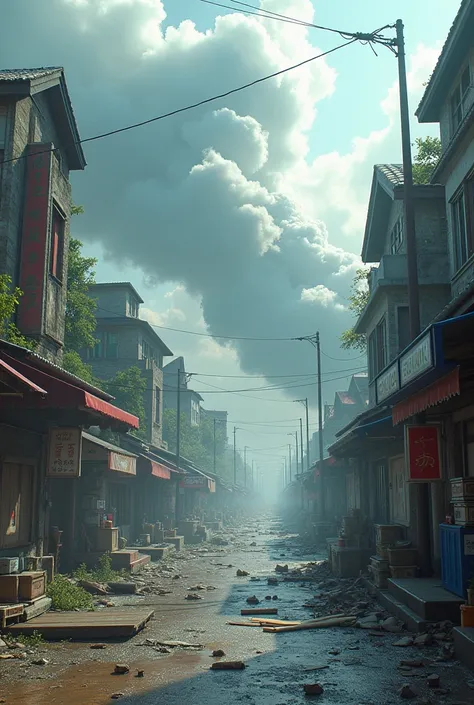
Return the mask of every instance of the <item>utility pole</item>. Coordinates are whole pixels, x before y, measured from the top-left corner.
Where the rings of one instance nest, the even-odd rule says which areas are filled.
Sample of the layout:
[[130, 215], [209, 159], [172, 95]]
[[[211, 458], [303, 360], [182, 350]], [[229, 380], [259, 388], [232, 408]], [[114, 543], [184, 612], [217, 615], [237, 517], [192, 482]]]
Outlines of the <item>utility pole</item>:
[[247, 459], [246, 461], [247, 455], [247, 451], [248, 447], [246, 446], [244, 446], [244, 487], [247, 487]]
[[237, 483], [237, 476], [236, 455], [236, 437], [237, 427], [234, 426], [233, 433], [233, 465], [234, 485], [238, 484]]
[[288, 448], [289, 454], [288, 456], [289, 460], [289, 481], [291, 484], [292, 480], [292, 465], [291, 448], [291, 444], [288, 444]]
[[255, 483], [254, 476], [255, 478], [254, 471], [254, 460], [252, 460], [252, 488], [255, 489]]
[[404, 195], [404, 212], [407, 255], [409, 311], [410, 323], [410, 334], [412, 341], [416, 338], [420, 331], [419, 290], [418, 285], [417, 253], [414, 204], [412, 156], [411, 147], [408, 98], [405, 53], [404, 30], [403, 21], [399, 19], [396, 23], [396, 39], [399, 81], [401, 132], [403, 163]]
[[[176, 467], [179, 473], [180, 467], [180, 440], [181, 420], [180, 416], [181, 412], [181, 369], [179, 366], [177, 373], [177, 403], [176, 410], [177, 408], [176, 431]], [[180, 503], [179, 486], [180, 484], [178, 479], [176, 489], [176, 507], [175, 512], [177, 522], [179, 518], [180, 509], [179, 505]]]
[[307, 469], [309, 470], [311, 465], [310, 456], [310, 452], [309, 429], [309, 417], [308, 402], [308, 398], [305, 399], [306, 415], [306, 432], [307, 454]]
[[303, 464], [304, 459], [303, 440], [303, 425], [302, 418], [299, 419], [300, 427], [300, 440], [301, 460], [301, 473], [302, 475], [304, 471], [303, 469], [304, 465]]
[[295, 438], [295, 448], [296, 472], [296, 476], [298, 476], [299, 455], [298, 446], [298, 431], [287, 434]]
[[317, 379], [318, 401], [318, 442], [319, 448], [320, 498], [320, 517], [323, 521], [325, 517], [325, 488], [324, 465], [324, 454], [323, 431], [323, 412], [322, 391], [321, 368], [321, 358], [320, 337], [319, 332], [317, 332], [315, 341], [317, 354]]
[[213, 421], [213, 468], [214, 476], [216, 473], [216, 418], [214, 418]]

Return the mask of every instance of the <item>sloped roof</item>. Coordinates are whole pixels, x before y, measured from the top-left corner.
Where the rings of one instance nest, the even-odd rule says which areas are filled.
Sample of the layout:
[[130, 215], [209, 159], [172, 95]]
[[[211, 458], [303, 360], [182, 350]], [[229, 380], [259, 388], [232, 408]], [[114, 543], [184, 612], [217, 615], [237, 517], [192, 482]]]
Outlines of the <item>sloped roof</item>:
[[90, 284], [88, 288], [90, 293], [94, 290], [98, 290], [110, 288], [122, 288], [127, 289], [133, 293], [139, 303], [145, 303], [133, 285], [129, 282], [125, 282], [97, 282]]
[[336, 392], [336, 397], [340, 400], [342, 404], [347, 405], [352, 405], [356, 403], [354, 399], [349, 394], [347, 391], [338, 391], [340, 392]]
[[374, 168], [380, 172], [393, 186], [400, 186], [404, 184], [403, 167], [401, 164], [376, 164]]
[[462, 0], [461, 5], [450, 29], [448, 35], [433, 72], [429, 80], [422, 98], [416, 111], [419, 122], [426, 123], [439, 121], [441, 107], [449, 92], [454, 78], [460, 69], [468, 51], [472, 48], [474, 19], [474, 0]]
[[46, 92], [58, 135], [62, 142], [63, 148], [68, 160], [68, 165], [71, 170], [83, 170], [86, 165], [85, 157], [82, 149], [78, 130], [71, 101], [62, 67], [39, 67], [35, 68], [24, 68], [0, 69], [0, 95], [8, 95], [22, 97], [32, 96], [42, 92]]

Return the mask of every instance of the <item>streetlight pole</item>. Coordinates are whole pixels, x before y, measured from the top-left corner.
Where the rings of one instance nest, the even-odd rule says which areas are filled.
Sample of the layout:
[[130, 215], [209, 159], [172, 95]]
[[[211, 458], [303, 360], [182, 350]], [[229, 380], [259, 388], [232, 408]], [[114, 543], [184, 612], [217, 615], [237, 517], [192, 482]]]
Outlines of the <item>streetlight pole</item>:
[[246, 446], [244, 446], [244, 486], [247, 487], [247, 459], [247, 451], [248, 447]]
[[309, 430], [309, 411], [308, 398], [297, 400], [296, 401], [301, 404], [305, 407], [306, 425], [306, 452], [307, 456], [306, 461], [306, 468], [308, 471], [311, 465], [310, 458], [310, 453]]
[[214, 476], [216, 473], [216, 422], [216, 418], [214, 418], [213, 421], [213, 468]]
[[288, 444], [288, 449], [289, 469], [289, 481], [291, 484], [292, 480], [292, 465], [291, 448], [291, 444]]
[[300, 440], [301, 460], [301, 473], [302, 475], [304, 471], [303, 469], [304, 465], [303, 464], [304, 457], [303, 442], [303, 425], [302, 418], [299, 419], [300, 427]]
[[234, 425], [233, 434], [233, 465], [234, 485], [238, 484], [237, 483], [237, 476], [236, 455], [236, 433], [238, 429]]
[[[177, 389], [176, 412], [177, 416], [176, 421], [176, 468], [179, 474], [180, 468], [180, 442], [181, 420], [181, 368], [178, 366], [177, 377]], [[176, 523], [180, 518], [180, 496], [179, 492], [180, 488], [180, 483], [178, 479], [176, 489], [175, 509]]]
[[297, 431], [287, 434], [295, 438], [295, 449], [296, 469], [296, 476], [298, 476], [299, 455], [298, 446], [298, 432]]

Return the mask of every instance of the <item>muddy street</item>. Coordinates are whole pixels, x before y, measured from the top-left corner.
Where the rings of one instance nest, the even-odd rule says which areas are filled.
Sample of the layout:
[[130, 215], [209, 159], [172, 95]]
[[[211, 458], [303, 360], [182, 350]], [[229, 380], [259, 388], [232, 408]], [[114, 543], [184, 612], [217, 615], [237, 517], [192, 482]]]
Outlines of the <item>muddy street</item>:
[[[314, 699], [337, 705], [382, 705], [401, 702], [401, 688], [414, 702], [455, 704], [473, 702], [469, 672], [445, 654], [440, 643], [425, 648], [393, 645], [406, 640], [407, 634], [392, 623], [392, 632], [378, 629], [377, 622], [387, 617], [360, 585], [344, 593], [343, 602], [332, 597], [343, 584], [327, 579], [285, 581], [286, 573], [275, 573], [276, 564], [289, 565], [289, 570], [302, 564], [323, 559], [324, 555], [313, 555], [297, 536], [287, 534], [272, 520], [250, 522], [246, 528], [226, 533], [227, 545], [219, 546], [208, 544], [188, 548], [163, 563], [155, 563], [137, 578], [145, 595], [113, 597], [114, 606], [148, 607], [156, 612], [154, 618], [140, 634], [125, 643], [107, 643], [103, 649], [89, 643], [26, 644], [20, 658], [0, 660], [0, 701], [9, 705], [104, 705], [118, 700], [125, 705], [185, 704], [205, 705], [286, 705]], [[357, 613], [362, 623], [373, 620], [373, 628], [337, 627], [282, 633], [265, 633], [262, 629], [228, 625], [228, 621], [242, 621], [241, 610], [249, 607], [246, 599], [255, 595], [263, 608], [277, 608], [277, 618], [298, 621], [330, 613]], [[245, 670], [211, 671], [210, 665], [220, 660], [244, 661]], [[304, 684], [321, 684], [322, 696], [304, 694]], [[429, 687], [428, 677], [434, 673], [439, 675], [439, 688]], [[119, 675], [113, 674], [116, 664], [127, 664], [129, 672]], [[218, 649], [226, 654], [221, 659], [211, 656]], [[268, 584], [268, 577], [278, 580], [277, 584]], [[237, 576], [238, 569], [250, 575]], [[12, 650], [3, 647], [0, 655]], [[199, 599], [186, 599], [191, 593]]]

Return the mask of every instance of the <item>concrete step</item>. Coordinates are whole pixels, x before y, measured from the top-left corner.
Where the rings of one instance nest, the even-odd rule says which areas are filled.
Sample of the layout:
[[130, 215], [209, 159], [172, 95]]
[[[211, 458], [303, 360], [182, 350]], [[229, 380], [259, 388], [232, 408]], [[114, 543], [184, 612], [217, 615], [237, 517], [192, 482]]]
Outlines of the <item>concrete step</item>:
[[133, 574], [140, 572], [144, 566], [151, 562], [151, 556], [147, 555], [139, 554], [138, 558], [130, 564], [130, 572]]
[[184, 537], [182, 536], [177, 536], [173, 537], [165, 537], [165, 543], [170, 544], [170, 545], [175, 547], [176, 551], [180, 551], [183, 549], [184, 545]]
[[167, 555], [172, 552], [174, 547], [170, 543], [162, 546], [156, 546], [152, 545], [144, 547], [137, 547], [136, 551], [138, 551], [142, 554], [149, 555], [152, 561], [157, 561], [163, 559]]
[[455, 653], [457, 658], [473, 670], [474, 668], [474, 628], [468, 627], [457, 627], [453, 629]]
[[455, 625], [460, 623], [460, 605], [464, 603], [464, 600], [443, 588], [440, 579], [427, 578], [399, 579], [388, 579], [388, 592], [398, 602], [403, 604], [423, 620], [429, 622], [437, 622], [450, 619]]
[[422, 618], [407, 606], [398, 600], [386, 590], [378, 589], [377, 599], [382, 606], [395, 617], [400, 620], [406, 625], [407, 629], [413, 632], [425, 632], [428, 622]]
[[111, 553], [111, 565], [113, 570], [121, 570], [123, 569], [128, 570], [133, 562], [135, 562], [139, 557], [139, 553], [137, 549], [132, 549], [130, 550], [122, 550]]

